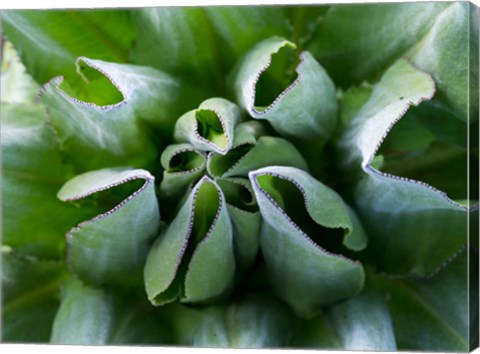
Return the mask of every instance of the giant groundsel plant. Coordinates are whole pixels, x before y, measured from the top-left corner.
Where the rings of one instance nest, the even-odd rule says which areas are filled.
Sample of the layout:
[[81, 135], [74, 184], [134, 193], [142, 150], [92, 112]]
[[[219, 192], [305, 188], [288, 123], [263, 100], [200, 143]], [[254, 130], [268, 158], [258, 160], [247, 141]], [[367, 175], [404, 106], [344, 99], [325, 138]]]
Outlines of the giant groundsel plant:
[[478, 346], [478, 9], [466, 2], [421, 3], [312, 6], [170, 7], [112, 10], [2, 11], [1, 122], [2, 174], [2, 341], [7, 342], [46, 342], [58, 344], [168, 345], [251, 348], [304, 348], [395, 351], [400, 350], [466, 351]]

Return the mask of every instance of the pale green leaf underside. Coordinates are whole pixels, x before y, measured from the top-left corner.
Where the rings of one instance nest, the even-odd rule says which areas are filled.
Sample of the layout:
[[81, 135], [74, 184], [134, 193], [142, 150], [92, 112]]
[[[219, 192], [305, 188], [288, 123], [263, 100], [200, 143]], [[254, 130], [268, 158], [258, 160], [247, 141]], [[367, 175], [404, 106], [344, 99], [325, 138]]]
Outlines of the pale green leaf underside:
[[181, 345], [197, 347], [246, 348], [273, 348], [280, 347], [286, 344], [290, 336], [288, 325], [291, 318], [286, 307], [271, 296], [262, 294], [248, 296], [240, 301], [235, 302], [228, 306], [220, 305], [211, 306], [203, 309], [198, 309], [176, 306], [169, 310], [172, 319], [175, 341]]
[[375, 155], [386, 135], [409, 108], [431, 98], [434, 92], [434, 84], [429, 75], [415, 68], [408, 61], [400, 60], [388, 70], [374, 89], [368, 101], [357, 113], [348, 125], [338, 143], [343, 158], [342, 163], [345, 169], [362, 168], [364, 176], [357, 186], [355, 192], [355, 201], [357, 209], [371, 239], [369, 250], [382, 270], [395, 273], [413, 273], [421, 275], [429, 275], [466, 243], [466, 227], [467, 217], [466, 208], [449, 199], [445, 194], [423, 183], [382, 173], [372, 166]]
[[387, 306], [387, 302], [380, 293], [367, 289], [359, 295], [346, 301], [333, 306], [327, 310], [328, 316], [340, 339], [342, 346], [345, 350], [384, 351], [396, 351], [397, 347], [390, 314]]
[[70, 231], [67, 236], [68, 250], [67, 257], [71, 270], [87, 283], [104, 284], [139, 285], [141, 281], [141, 274], [151, 241], [158, 233], [160, 222], [160, 214], [154, 188], [154, 178], [146, 171], [121, 168], [115, 169], [103, 169], [82, 174], [67, 182], [58, 193], [59, 200], [68, 201], [76, 201], [119, 185], [135, 180], [145, 180], [144, 184], [114, 208], [90, 220], [84, 221]]
[[396, 351], [397, 347], [391, 317], [386, 300], [381, 293], [368, 288], [357, 296], [329, 307], [322, 315], [310, 320], [302, 320], [297, 327], [290, 345], [294, 347], [299, 347], [317, 349], [353, 350], [362, 351]]
[[0, 101], [3, 103], [7, 102], [12, 103], [29, 103], [33, 104], [36, 96], [40, 88], [38, 84], [26, 73], [25, 67], [21, 61], [16, 50], [12, 46], [11, 42], [6, 41], [3, 43], [2, 54], [2, 60], [0, 66]]
[[[360, 241], [361, 248], [366, 246], [366, 238], [361, 228], [354, 229], [346, 206], [336, 193], [311, 177], [303, 171], [288, 167], [268, 167], [250, 173], [250, 178], [264, 222], [260, 239], [261, 248], [269, 273], [271, 282], [278, 295], [292, 306], [296, 313], [304, 317], [312, 317], [318, 314], [323, 306], [354, 296], [363, 288], [364, 274], [362, 265], [339, 255], [329, 253], [312, 241], [313, 235], [308, 235], [300, 229], [301, 225], [296, 225], [277, 202], [289, 196], [279, 195], [270, 178], [286, 179], [295, 184], [302, 194], [309, 214], [318, 225], [325, 228], [340, 228]], [[329, 235], [325, 237], [334, 237], [339, 235]]]

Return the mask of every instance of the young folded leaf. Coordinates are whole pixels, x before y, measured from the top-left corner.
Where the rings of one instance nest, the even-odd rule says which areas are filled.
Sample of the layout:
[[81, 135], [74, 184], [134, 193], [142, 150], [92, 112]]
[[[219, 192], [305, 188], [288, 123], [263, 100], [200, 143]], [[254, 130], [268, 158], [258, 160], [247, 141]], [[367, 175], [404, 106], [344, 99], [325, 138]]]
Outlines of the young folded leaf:
[[279, 296], [292, 306], [296, 313], [303, 317], [312, 317], [318, 314], [323, 306], [354, 296], [362, 289], [364, 281], [364, 273], [362, 265], [339, 254], [346, 247], [353, 250], [360, 250], [366, 247], [367, 240], [362, 228], [357, 219], [352, 217], [353, 211], [346, 205], [338, 194], [301, 170], [289, 167], [268, 167], [250, 173], [250, 178], [264, 222], [260, 239], [261, 248], [270, 276], [273, 287]]
[[144, 180], [143, 184], [129, 196], [121, 196], [121, 202], [112, 209], [92, 219], [82, 222], [67, 234], [67, 241], [68, 245], [67, 258], [71, 271], [88, 283], [99, 284], [128, 285], [140, 285], [142, 281], [141, 274], [151, 241], [158, 233], [160, 222], [160, 214], [154, 186], [154, 177], [147, 171], [122, 168], [104, 169], [85, 173], [74, 178], [66, 183], [57, 194], [59, 200], [72, 202], [80, 200], [100, 192], [135, 181]]
[[187, 190], [187, 186], [192, 183], [201, 178], [205, 172], [206, 158], [202, 153], [197, 151], [191, 144], [175, 144], [166, 147], [161, 156], [161, 164], [164, 169], [163, 178], [160, 184], [160, 191], [162, 196], [173, 199], [179, 197]]
[[236, 260], [240, 268], [247, 270], [252, 266], [256, 258], [259, 247], [259, 240], [261, 224], [261, 218], [251, 185], [248, 179], [240, 178], [221, 178], [216, 181], [218, 185], [221, 189], [226, 199], [228, 212], [230, 216], [232, 224]]
[[369, 251], [373, 260], [381, 270], [398, 274], [406, 274], [429, 275], [463, 247], [467, 240], [467, 208], [447, 197], [447, 195], [423, 182], [384, 173], [375, 168], [375, 156], [388, 133], [409, 108], [431, 98], [434, 93], [434, 83], [429, 75], [415, 68], [408, 61], [400, 60], [388, 70], [374, 89], [368, 101], [357, 113], [348, 126], [338, 143], [342, 156], [341, 164], [345, 170], [361, 169], [363, 177], [357, 185], [354, 194], [356, 206], [371, 240]]
[[170, 342], [171, 334], [168, 327], [162, 322], [157, 313], [145, 300], [135, 299], [129, 298], [115, 290], [107, 288], [97, 288], [86, 285], [77, 280], [69, 279], [64, 285], [62, 291], [62, 301], [54, 320], [51, 338], [51, 344], [86, 345], [130, 345], [134, 344], [141, 345], [165, 344]]
[[155, 305], [161, 305], [173, 301], [178, 298], [184, 302], [204, 302], [221, 296], [228, 290], [232, 283], [235, 270], [235, 264], [233, 244], [232, 227], [225, 200], [223, 194], [215, 182], [205, 176], [196, 185], [172, 222], [157, 239], [151, 248], [145, 265], [144, 274], [145, 287], [149, 300]]
[[275, 298], [266, 294], [247, 295], [248, 296], [227, 306], [223, 305], [217, 305], [201, 309], [189, 308], [178, 304], [167, 310], [171, 316], [173, 324], [174, 339], [177, 344], [197, 347], [248, 348], [274, 348], [284, 346], [288, 341], [291, 334], [288, 324], [291, 320], [290, 310]]
[[236, 105], [223, 98], [211, 98], [201, 103], [197, 109], [187, 112], [176, 121], [174, 136], [178, 142], [187, 142], [191, 144], [199, 151], [212, 151], [223, 155], [232, 147], [234, 129], [241, 119], [240, 110]]
[[[169, 75], [150, 68], [126, 64], [111, 63], [80, 57], [76, 62], [78, 74], [84, 79], [85, 88], [78, 84], [69, 86], [62, 77], [55, 77], [43, 87], [40, 100], [48, 106], [53, 126], [56, 130], [70, 161], [74, 161], [77, 168], [82, 171], [117, 165], [132, 165], [141, 166], [155, 158], [155, 148], [140, 125], [142, 119], [156, 125], [171, 123], [179, 93], [179, 83]], [[89, 158], [85, 159], [86, 154]]]
[[37, 258], [24, 256], [6, 246], [1, 247], [2, 272], [2, 342], [32, 343], [45, 342], [49, 341], [53, 320], [59, 304], [60, 284], [68, 275], [66, 264], [60, 261], [42, 260]]
[[254, 122], [249, 121], [239, 125], [235, 131], [235, 140], [230, 150], [224, 155], [210, 154], [207, 163], [207, 170], [212, 176], [216, 176], [224, 178], [231, 177], [247, 177], [249, 172], [253, 170], [268, 166], [290, 166], [299, 168], [304, 170], [308, 169], [307, 164], [302, 156], [292, 143], [282, 138], [266, 136], [259, 136], [254, 129]]
[[[258, 85], [261, 75], [267, 75], [270, 67], [274, 65], [274, 55], [282, 51], [295, 50], [296, 44], [279, 37], [272, 37], [257, 44], [240, 59], [231, 75], [233, 88], [238, 102], [253, 118], [268, 120], [273, 127], [281, 134], [286, 137], [307, 141], [328, 139], [332, 133], [336, 123], [337, 105], [334, 85], [323, 68], [316, 61], [309, 52], [302, 52], [299, 56], [300, 64], [294, 69], [298, 77], [286, 87], [281, 84], [280, 92], [273, 102], [261, 103], [260, 107], [256, 103], [260, 94]], [[286, 80], [282, 77], [288, 70], [288, 58], [282, 58], [280, 63], [274, 67], [275, 71], [271, 75], [275, 78], [271, 80], [281, 82]]]

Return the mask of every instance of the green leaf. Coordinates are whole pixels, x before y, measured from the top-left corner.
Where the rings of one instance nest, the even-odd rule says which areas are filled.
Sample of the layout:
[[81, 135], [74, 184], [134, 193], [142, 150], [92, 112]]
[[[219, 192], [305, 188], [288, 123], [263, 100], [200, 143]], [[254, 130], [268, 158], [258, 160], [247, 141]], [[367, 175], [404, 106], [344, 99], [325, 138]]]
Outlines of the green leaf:
[[[334, 85], [323, 68], [316, 61], [309, 52], [303, 52], [299, 55], [294, 53], [291, 58], [282, 53], [296, 50], [295, 44], [279, 37], [272, 37], [257, 44], [241, 58], [232, 74], [232, 85], [238, 102], [254, 119], [266, 119], [283, 136], [304, 141], [319, 140], [325, 140], [331, 135], [336, 123], [337, 105]], [[284, 77], [291, 68], [290, 60], [300, 61], [295, 70], [295, 78], [292, 82], [293, 77]], [[275, 97], [268, 98], [262, 98], [265, 94], [265, 90], [279, 92]], [[262, 82], [261, 75], [266, 75], [265, 84], [259, 87]], [[281, 55], [276, 62], [274, 55]], [[290, 119], [295, 115], [295, 120]], [[299, 111], [298, 107], [303, 107]]]
[[[203, 100], [208, 97], [204, 91], [210, 92], [210, 96], [223, 94], [224, 79], [222, 75], [230, 71], [235, 61], [258, 41], [273, 35], [285, 35], [287, 31], [287, 22], [281, 9], [273, 7], [259, 6], [214, 7], [210, 6], [191, 8], [169, 7], [142, 9], [132, 11], [136, 35], [132, 56], [134, 62], [154, 67], [174, 74], [195, 85], [203, 87], [198, 93]], [[255, 31], [244, 30], [248, 28], [255, 28]]]
[[33, 104], [36, 96], [40, 89], [38, 85], [26, 72], [25, 67], [18, 57], [18, 54], [10, 42], [4, 41], [2, 44], [2, 57], [0, 71], [0, 100], [2, 103], [6, 102], [13, 103], [29, 103]]
[[293, 42], [298, 44], [300, 48], [304, 48], [307, 43], [311, 40], [315, 30], [321, 22], [325, 14], [330, 9], [328, 5], [308, 6], [301, 6], [287, 7], [285, 8], [287, 17], [289, 21], [289, 29], [290, 35], [288, 36]]
[[222, 295], [231, 285], [235, 269], [235, 263], [233, 245], [232, 228], [223, 194], [215, 182], [205, 176], [196, 185], [174, 219], [157, 239], [151, 248], [145, 265], [144, 276], [146, 290], [149, 300], [155, 305], [160, 305], [173, 301], [179, 297], [182, 302], [203, 302]]
[[2, 342], [48, 342], [54, 317], [59, 305], [60, 284], [67, 274], [65, 264], [55, 261], [42, 260], [32, 257], [24, 257], [4, 246], [1, 253], [2, 259]]
[[70, 231], [67, 235], [68, 250], [67, 258], [72, 271], [85, 281], [97, 284], [104, 284], [139, 285], [141, 281], [141, 274], [151, 241], [158, 233], [160, 221], [160, 215], [154, 187], [154, 178], [147, 171], [119, 168], [115, 169], [103, 169], [82, 174], [67, 182], [58, 193], [58, 198], [63, 201], [76, 201], [134, 180], [144, 181], [131, 195], [121, 196], [121, 202], [112, 209], [90, 220], [84, 221]]
[[261, 225], [261, 218], [255, 198], [253, 190], [249, 181], [243, 178], [223, 178], [216, 181], [218, 185], [221, 189], [226, 199], [228, 212], [230, 216], [232, 225], [236, 259], [239, 267], [248, 270], [253, 264], [259, 251], [259, 241]]
[[273, 348], [280, 347], [286, 344], [290, 336], [289, 323], [291, 319], [288, 308], [273, 297], [263, 294], [257, 294], [248, 296], [238, 301], [233, 302], [229, 305], [218, 305], [200, 309], [190, 308], [178, 305], [170, 309], [174, 332], [175, 342], [181, 345], [198, 347], [247, 348]]
[[367, 289], [360, 294], [348, 300], [332, 306], [327, 309], [324, 314], [310, 320], [303, 320], [298, 323], [291, 345], [295, 347], [304, 347], [320, 349], [325, 349], [371, 351], [393, 351], [397, 350], [390, 313], [385, 300], [378, 291]]
[[211, 98], [201, 103], [197, 109], [187, 112], [178, 119], [175, 125], [175, 132], [174, 137], [179, 142], [187, 142], [191, 144], [199, 151], [209, 151], [224, 155], [232, 147], [234, 128], [240, 120], [240, 109], [234, 104], [223, 98]]
[[106, 61], [127, 62], [128, 52], [133, 40], [133, 30], [129, 12], [124, 10], [111, 11], [107, 10], [42, 11], [34, 10], [7, 10], [2, 12], [1, 16], [3, 29], [7, 37], [21, 54], [22, 60], [28, 71], [38, 83], [43, 84], [55, 76], [62, 75], [76, 81], [74, 61], [77, 56], [85, 56]]
[[[53, 126], [58, 132], [59, 137], [70, 161], [74, 162], [78, 169], [82, 171], [117, 165], [131, 165], [142, 166], [154, 159], [156, 153], [153, 145], [141, 126], [142, 120], [161, 126], [171, 125], [172, 113], [178, 97], [179, 84], [172, 77], [148, 67], [112, 63], [80, 57], [76, 62], [79, 75], [84, 79], [85, 88], [75, 85], [70, 86], [60, 77], [56, 77], [43, 87], [41, 101], [49, 107]], [[84, 159], [85, 154], [90, 159]]]
[[[221, 49], [222, 56], [221, 64], [225, 71], [229, 71], [237, 59], [258, 42], [266, 38], [276, 35], [284, 36], [288, 33], [288, 28], [284, 9], [274, 6], [217, 6], [219, 7], [207, 6], [204, 10], [218, 38], [218, 45]], [[256, 29], [252, 31], [245, 29]]]
[[71, 175], [71, 169], [63, 163], [56, 137], [48, 123], [45, 107], [38, 105], [17, 105], [2, 103], [0, 107], [1, 123], [2, 177], [2, 234], [3, 242], [14, 248], [17, 252], [47, 258], [58, 258], [62, 256], [65, 250], [65, 234], [71, 226], [87, 217], [93, 217], [97, 210], [93, 207], [87, 207], [81, 210], [71, 205], [66, 205], [57, 200], [55, 196], [58, 190], [68, 179]]
[[397, 349], [393, 330], [391, 317], [385, 300], [378, 292], [367, 290], [359, 295], [342, 303], [332, 306], [327, 313], [339, 337], [342, 344], [342, 348], [346, 350], [379, 351], [396, 351]]
[[[361, 169], [362, 178], [355, 188], [354, 197], [357, 210], [365, 226], [371, 241], [368, 251], [371, 260], [383, 271], [398, 274], [407, 274], [428, 275], [437, 269], [466, 243], [467, 214], [465, 207], [448, 198], [446, 194], [437, 190], [424, 182], [396, 176], [378, 170], [372, 166], [375, 156], [389, 133], [409, 108], [431, 98], [434, 92], [434, 84], [429, 75], [415, 68], [408, 62], [400, 60], [388, 70], [374, 89], [367, 103], [360, 109], [344, 131], [338, 143], [342, 156], [341, 164], [350, 175], [353, 169]], [[457, 183], [467, 183], [457, 178]], [[438, 167], [438, 163], [432, 167]]]
[[163, 178], [160, 184], [160, 190], [162, 197], [173, 199], [180, 197], [187, 189], [188, 185], [192, 184], [203, 175], [205, 171], [206, 159], [205, 155], [197, 151], [191, 144], [175, 144], [166, 147], [161, 156], [161, 164], [164, 169]]
[[[235, 138], [231, 148], [225, 155], [214, 154], [208, 155], [207, 170], [210, 175], [224, 178], [233, 177], [247, 177], [249, 171], [268, 166], [290, 166], [299, 168], [304, 170], [308, 169], [305, 160], [295, 147], [295, 146], [285, 139], [276, 137], [262, 136], [264, 133], [261, 126], [256, 122], [249, 121], [239, 125], [235, 130]], [[275, 151], [274, 155], [271, 151]]]
[[291, 167], [268, 167], [250, 173], [250, 177], [259, 207], [264, 221], [260, 240], [262, 252], [269, 272], [272, 284], [278, 295], [288, 303], [301, 317], [313, 317], [321, 311], [321, 307], [356, 295], [363, 288], [364, 276], [363, 266], [338, 253], [346, 251], [343, 245], [357, 250], [365, 247], [367, 240], [360, 225], [352, 221], [350, 214], [353, 213], [336, 193], [316, 180], [305, 172]]
[[390, 279], [386, 277], [378, 277], [378, 282], [389, 296], [389, 306], [392, 317], [395, 334], [399, 349], [408, 351], [417, 350], [425, 351], [443, 349], [441, 350], [463, 352], [469, 350], [468, 273], [467, 252], [463, 251], [460, 255], [456, 255], [447, 266], [430, 279]]
[[344, 87], [359, 83], [363, 80], [375, 80], [391, 65], [399, 58], [408, 58], [419, 68], [431, 74], [437, 83], [438, 93], [437, 99], [451, 109], [456, 117], [464, 121], [468, 120], [468, 89], [469, 57], [470, 53], [469, 44], [470, 36], [478, 36], [473, 23], [468, 20], [472, 10], [471, 4], [465, 3], [447, 2], [443, 3], [366, 4], [359, 6], [355, 5], [349, 6], [342, 5], [332, 6], [321, 22], [308, 48], [331, 75], [335, 82]]
[[98, 288], [87, 286], [76, 280], [71, 280], [65, 283], [62, 293], [62, 301], [54, 321], [51, 338], [51, 343], [56, 344], [83, 345], [104, 345], [108, 344], [121, 345], [150, 345], [169, 344], [171, 335], [167, 326], [148, 304], [138, 299], [124, 296], [108, 288]]
[[135, 28], [135, 43], [132, 53], [133, 62], [166, 71], [180, 77], [186, 77], [192, 82], [205, 85], [202, 81], [212, 80], [218, 74], [219, 58], [216, 46], [214, 34], [203, 8], [157, 7], [153, 8], [137, 9], [131, 12]]

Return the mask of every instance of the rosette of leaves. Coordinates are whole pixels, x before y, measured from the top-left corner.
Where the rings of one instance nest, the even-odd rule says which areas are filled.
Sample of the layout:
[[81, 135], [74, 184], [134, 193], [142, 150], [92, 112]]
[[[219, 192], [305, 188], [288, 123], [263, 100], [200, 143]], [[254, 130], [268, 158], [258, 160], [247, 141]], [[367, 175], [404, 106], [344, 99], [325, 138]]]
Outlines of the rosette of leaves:
[[2, 339], [8, 342], [48, 342], [62, 344], [148, 344], [255, 348], [276, 347], [392, 351], [397, 350], [466, 351], [478, 342], [478, 210], [478, 137], [478, 84], [478, 11], [467, 3], [421, 3], [316, 6], [167, 8], [79, 11], [2, 11], [1, 139], [2, 149]]

